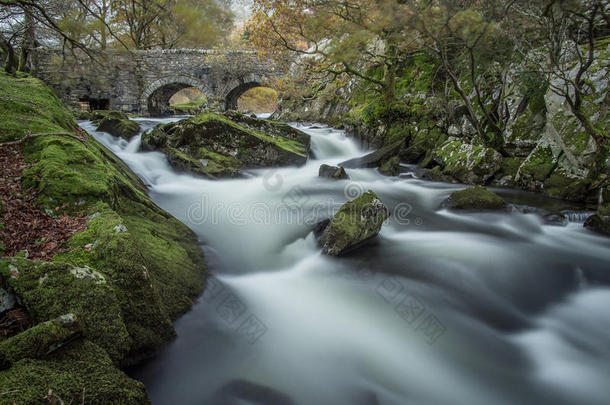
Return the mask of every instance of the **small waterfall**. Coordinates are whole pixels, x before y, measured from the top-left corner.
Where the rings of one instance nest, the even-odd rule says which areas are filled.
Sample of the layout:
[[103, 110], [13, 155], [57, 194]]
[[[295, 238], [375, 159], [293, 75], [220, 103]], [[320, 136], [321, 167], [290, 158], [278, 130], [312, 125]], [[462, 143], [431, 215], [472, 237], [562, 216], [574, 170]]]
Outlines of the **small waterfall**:
[[592, 215], [596, 213], [593, 211], [579, 211], [563, 210], [565, 211], [561, 211], [561, 214], [565, 216], [568, 220], [569, 222], [574, 223], [578, 223], [582, 224]]

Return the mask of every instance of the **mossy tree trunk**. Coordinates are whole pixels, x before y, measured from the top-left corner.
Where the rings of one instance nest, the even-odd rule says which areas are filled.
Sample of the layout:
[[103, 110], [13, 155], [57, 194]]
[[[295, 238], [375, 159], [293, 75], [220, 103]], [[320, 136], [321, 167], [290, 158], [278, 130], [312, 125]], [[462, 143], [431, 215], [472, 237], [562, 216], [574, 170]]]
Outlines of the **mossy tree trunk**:
[[9, 74], [14, 75], [18, 68], [18, 61], [15, 55], [14, 49], [13, 48], [9, 41], [8, 41], [2, 36], [0, 36], [0, 47], [6, 56], [5, 64], [4, 67], [5, 71]]
[[35, 41], [35, 22], [31, 11], [29, 7], [24, 7], [24, 23], [25, 29], [21, 46], [19, 61], [18, 71], [25, 72], [29, 72], [30, 68], [29, 59], [30, 54], [30, 50], [34, 47]]

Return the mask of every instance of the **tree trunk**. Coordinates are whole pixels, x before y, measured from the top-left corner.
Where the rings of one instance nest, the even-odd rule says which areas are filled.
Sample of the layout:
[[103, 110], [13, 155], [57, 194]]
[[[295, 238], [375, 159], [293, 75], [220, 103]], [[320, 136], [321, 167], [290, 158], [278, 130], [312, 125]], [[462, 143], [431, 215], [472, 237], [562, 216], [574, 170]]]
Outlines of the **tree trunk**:
[[6, 55], [6, 60], [4, 68], [7, 73], [13, 75], [15, 74], [18, 68], [18, 61], [16, 58], [14, 50], [11, 44], [2, 37], [0, 37], [0, 47]]
[[18, 71], [26, 72], [30, 72], [30, 66], [29, 61], [30, 51], [33, 47], [35, 42], [35, 22], [29, 7], [24, 7], [25, 29], [21, 46]]

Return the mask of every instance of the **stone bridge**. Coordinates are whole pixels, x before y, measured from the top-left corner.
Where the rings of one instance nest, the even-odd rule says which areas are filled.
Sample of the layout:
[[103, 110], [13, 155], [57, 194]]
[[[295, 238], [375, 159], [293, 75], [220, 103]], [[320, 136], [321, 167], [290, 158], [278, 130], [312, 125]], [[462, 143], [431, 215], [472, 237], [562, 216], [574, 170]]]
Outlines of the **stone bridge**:
[[159, 116], [169, 113], [169, 98], [182, 89], [192, 87], [197, 88], [211, 100], [218, 103], [225, 109], [236, 109], [238, 99], [246, 90], [267, 84], [272, 78], [281, 76], [285, 73], [274, 63], [268, 60], [261, 60], [255, 51], [233, 51], [188, 49], [108, 52], [92, 59], [84, 55], [63, 57], [60, 51], [36, 49], [33, 56], [34, 74], [53, 87], [55, 92], [69, 105], [75, 107], [88, 102], [93, 109], [112, 109], [144, 115]]

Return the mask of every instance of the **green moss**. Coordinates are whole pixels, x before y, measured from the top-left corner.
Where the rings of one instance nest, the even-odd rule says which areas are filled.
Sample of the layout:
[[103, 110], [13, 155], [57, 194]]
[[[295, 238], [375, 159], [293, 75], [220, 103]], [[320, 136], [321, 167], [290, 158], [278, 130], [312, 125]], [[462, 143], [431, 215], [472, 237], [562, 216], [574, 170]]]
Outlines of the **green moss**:
[[[174, 332], [170, 319], [186, 311], [201, 291], [205, 273], [202, 253], [195, 236], [188, 228], [155, 205], [148, 197], [146, 188], [133, 172], [113, 154], [89, 136], [79, 134], [83, 141], [64, 136], [44, 136], [31, 139], [23, 143], [24, 159], [33, 165], [23, 173], [22, 187], [38, 189], [36, 204], [82, 215], [91, 214], [85, 231], [76, 234], [63, 246], [66, 251], [53, 257], [51, 262], [36, 262], [16, 258], [0, 260], [0, 283], [9, 287], [22, 300], [37, 324], [73, 312], [82, 322], [87, 351], [64, 351], [67, 357], [59, 359], [56, 354], [34, 360], [19, 360], [6, 372], [0, 373], [0, 392], [19, 387], [22, 391], [15, 395], [19, 403], [39, 402], [49, 388], [61, 390], [69, 396], [85, 388], [100, 403], [128, 403], [137, 396], [137, 404], [147, 401], [142, 387], [119, 372], [112, 364], [126, 364], [152, 353], [172, 338]], [[0, 101], [2, 105], [0, 131], [4, 139], [15, 139], [31, 132], [71, 132], [77, 135], [70, 113], [44, 85], [35, 79], [15, 79], [0, 73]], [[77, 353], [77, 362], [68, 353]]]
[[[68, 313], [74, 313], [82, 322], [85, 335], [106, 350], [113, 360], [119, 362], [127, 353], [132, 344], [122, 319], [117, 297], [106, 278], [101, 281], [84, 276], [89, 272], [95, 274], [93, 269], [83, 270], [82, 274], [76, 273], [74, 267], [65, 263], [34, 262], [26, 259], [5, 259], [0, 261], [0, 279], [13, 290], [18, 297], [27, 303], [28, 311], [36, 322], [43, 322]], [[17, 277], [13, 276], [15, 269], [18, 273]]]
[[121, 115], [118, 118], [110, 114], [99, 120], [97, 130], [100, 131], [106, 132], [114, 136], [123, 138], [128, 140], [139, 133], [140, 128], [138, 123], [129, 119], [124, 113], [113, 112]]
[[78, 340], [42, 359], [23, 359], [13, 364], [11, 368], [0, 372], [0, 392], [4, 392], [2, 399], [2, 403], [35, 404], [54, 403], [51, 398], [47, 399], [50, 391], [66, 403], [81, 403], [84, 396], [84, 403], [103, 404], [145, 404], [149, 403], [144, 385], [132, 379], [116, 368], [104, 350], [92, 342]]
[[544, 191], [547, 195], [558, 198], [575, 201], [581, 201], [586, 194], [589, 188], [589, 182], [586, 180], [572, 176], [563, 169], [558, 169], [553, 172], [546, 180], [544, 183]]
[[492, 148], [488, 148], [484, 146], [465, 143], [458, 140], [454, 140], [445, 143], [434, 151], [434, 160], [443, 167], [443, 173], [451, 176], [467, 184], [473, 184], [482, 183], [493, 176], [499, 170], [502, 160], [502, 156]]
[[387, 176], [394, 176], [400, 173], [400, 160], [398, 156], [393, 156], [382, 164], [379, 169], [380, 173], [381, 173]]
[[521, 165], [525, 159], [517, 157], [505, 157], [502, 161], [498, 173], [498, 177], [510, 176], [514, 178], [517, 174]]
[[383, 223], [389, 216], [388, 210], [375, 193], [369, 190], [359, 197], [344, 204], [331, 221], [320, 240], [324, 253], [331, 255], [340, 255], [350, 248], [355, 246], [364, 241], [377, 235]]
[[245, 132], [259, 139], [273, 144], [289, 152], [294, 153], [300, 156], [307, 157], [307, 148], [299, 141], [282, 137], [275, 137], [258, 130], [246, 127], [235, 122], [220, 114], [208, 112], [204, 112], [190, 119], [194, 124], [205, 124], [219, 122], [229, 126], [239, 131]]
[[72, 314], [67, 314], [53, 320], [41, 323], [0, 343], [0, 364], [0, 369], [7, 368], [18, 361], [26, 358], [35, 359], [44, 357], [76, 338], [83, 332], [76, 316]]
[[453, 209], [466, 210], [495, 210], [504, 208], [506, 204], [501, 197], [481, 186], [478, 186], [458, 191], [451, 194], [447, 202], [448, 206]]
[[14, 78], [0, 70], [0, 142], [19, 139], [28, 134], [74, 131], [77, 125], [70, 112], [52, 92], [48, 87], [38, 80], [30, 77]]
[[551, 148], [539, 146], [530, 155], [522, 165], [519, 170], [520, 174], [530, 177], [534, 180], [539, 181], [544, 181], [552, 172], [555, 166], [555, 160]]

